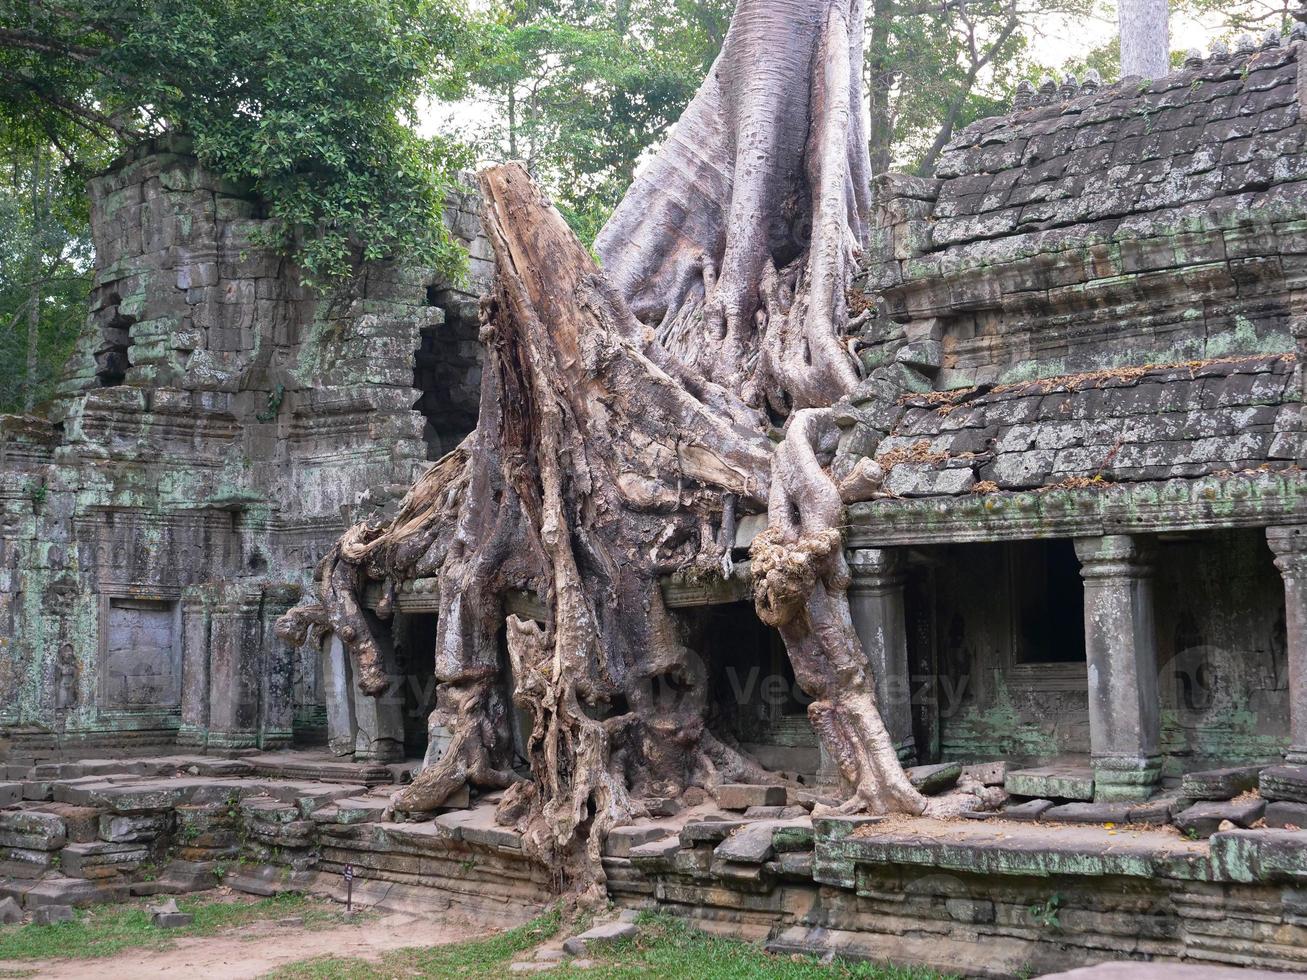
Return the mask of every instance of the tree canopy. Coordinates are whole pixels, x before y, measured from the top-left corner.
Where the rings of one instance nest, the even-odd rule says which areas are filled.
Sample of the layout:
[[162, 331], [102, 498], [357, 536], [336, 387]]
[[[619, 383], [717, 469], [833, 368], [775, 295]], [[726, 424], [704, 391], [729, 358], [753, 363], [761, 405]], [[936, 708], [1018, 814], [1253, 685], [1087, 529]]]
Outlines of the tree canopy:
[[224, 177], [246, 184], [266, 202], [276, 237], [296, 247], [307, 279], [326, 282], [349, 272], [352, 260], [404, 253], [416, 260], [456, 268], [459, 258], [439, 220], [444, 189], [462, 158], [451, 141], [420, 139], [410, 124], [424, 95], [457, 96], [462, 80], [458, 51], [466, 39], [466, 23], [457, 5], [427, 0], [152, 0], [124, 4], [118, 0], [0, 0], [0, 120], [9, 141], [46, 140], [75, 165], [85, 165], [88, 150], [119, 149], [166, 131], [188, 132], [203, 163]]

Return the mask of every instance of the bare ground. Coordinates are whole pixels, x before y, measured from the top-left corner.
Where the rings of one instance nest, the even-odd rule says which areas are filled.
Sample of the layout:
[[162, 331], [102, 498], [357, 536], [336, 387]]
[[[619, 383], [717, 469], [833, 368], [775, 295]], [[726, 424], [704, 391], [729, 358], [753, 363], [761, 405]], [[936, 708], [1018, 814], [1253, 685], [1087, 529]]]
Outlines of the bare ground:
[[394, 913], [355, 924], [340, 924], [324, 930], [271, 921], [255, 923], [235, 931], [209, 936], [180, 939], [170, 948], [163, 950], [132, 950], [108, 957], [73, 961], [61, 960], [13, 962], [4, 966], [19, 968], [9, 975], [26, 975], [59, 980], [90, 978], [97, 980], [139, 980], [157, 977], [182, 977], [194, 980], [243, 980], [258, 977], [278, 967], [325, 955], [377, 960], [384, 952], [402, 947], [435, 945], [470, 938], [469, 926], [466, 922], [409, 913]]

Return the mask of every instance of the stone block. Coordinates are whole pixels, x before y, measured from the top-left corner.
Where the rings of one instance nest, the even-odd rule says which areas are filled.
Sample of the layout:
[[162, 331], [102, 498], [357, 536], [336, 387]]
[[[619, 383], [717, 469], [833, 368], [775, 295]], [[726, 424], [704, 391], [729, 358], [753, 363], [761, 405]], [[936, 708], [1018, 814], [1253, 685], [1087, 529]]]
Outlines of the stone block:
[[995, 907], [992, 901], [982, 899], [960, 898], [946, 898], [945, 903], [945, 908], [950, 918], [956, 921], [971, 924], [988, 924], [995, 922]]
[[1267, 827], [1294, 830], [1307, 829], [1307, 804], [1284, 801], [1274, 801], [1267, 804], [1264, 814], [1265, 823]]
[[41, 880], [25, 893], [23, 900], [25, 907], [32, 910], [47, 905], [70, 905], [81, 907], [89, 905], [123, 901], [128, 895], [127, 885], [112, 881], [96, 881], [62, 876]]
[[64, 820], [55, 814], [29, 809], [11, 809], [0, 812], [0, 846], [40, 850], [56, 850], [67, 841], [67, 829]]
[[1202, 771], [1183, 774], [1179, 795], [1194, 800], [1228, 800], [1258, 786], [1259, 776], [1263, 766], [1244, 766]]
[[715, 858], [722, 861], [760, 864], [770, 859], [774, 854], [772, 837], [774, 826], [771, 822], [748, 823], [737, 829], [716, 846], [713, 853]]
[[724, 819], [705, 819], [687, 822], [679, 834], [682, 846], [691, 847], [699, 843], [708, 843], [715, 844], [719, 843], [741, 826], [745, 825], [745, 821]]
[[61, 870], [70, 877], [92, 879], [105, 878], [135, 870], [150, 857], [148, 848], [139, 844], [98, 842], [70, 844], [59, 852]]
[[635, 938], [639, 933], [638, 927], [631, 923], [619, 921], [596, 926], [577, 936], [571, 937], [563, 943], [563, 950], [573, 956], [584, 955], [591, 944], [600, 944]]
[[62, 905], [52, 904], [39, 907], [33, 912], [33, 923], [39, 925], [52, 925], [62, 922], [74, 921], [75, 915], [73, 909], [70, 905]]
[[1006, 761], [995, 761], [986, 763], [980, 763], [963, 766], [962, 775], [975, 780], [986, 786], [1003, 786], [1008, 772], [1008, 766]]
[[167, 830], [170, 824], [169, 814], [102, 814], [99, 820], [99, 837], [106, 842], [122, 843], [152, 841]]
[[1307, 766], [1299, 765], [1281, 765], [1268, 767], [1262, 770], [1259, 776], [1259, 790], [1262, 797], [1269, 801], [1281, 800], [1290, 802], [1307, 803]]
[[718, 806], [725, 810], [745, 811], [752, 806], [786, 806], [786, 789], [782, 786], [770, 786], [750, 784], [722, 784], [713, 791]]
[[1008, 793], [1017, 796], [1058, 799], [1077, 801], [1093, 800], [1094, 786], [1093, 772], [1088, 768], [1052, 766], [1007, 772], [1004, 785]]
[[53, 799], [53, 780], [25, 780], [22, 784], [22, 799], [33, 801], [48, 801]]
[[0, 900], [0, 923], [7, 924], [14, 924], [22, 921], [23, 915], [20, 905], [13, 898], [7, 897]]
[[7, 807], [17, 803], [23, 799], [23, 782], [0, 782], [0, 807]]
[[1132, 805], [1124, 802], [1074, 802], [1052, 807], [1045, 812], [1040, 819], [1044, 822], [1055, 822], [1085, 824], [1124, 824], [1128, 822], [1128, 818]]
[[957, 762], [911, 767], [905, 770], [910, 782], [917, 791], [926, 795], [933, 795], [948, 790], [956, 784], [962, 773], [962, 764]]
[[615, 857], [629, 857], [632, 849], [649, 842], [667, 837], [673, 833], [672, 828], [656, 825], [641, 824], [618, 827], [611, 830], [605, 842], [604, 855]]
[[1006, 807], [1001, 813], [1002, 818], [1022, 822], [1035, 822], [1041, 819], [1045, 812], [1054, 807], [1053, 801], [1045, 799], [1034, 799], [1023, 803]]
[[1260, 798], [1237, 802], [1200, 802], [1176, 815], [1175, 822], [1182, 832], [1197, 837], [1209, 837], [1220, 829], [1222, 823], [1228, 821], [1238, 827], [1246, 828], [1261, 817], [1266, 807], [1266, 802]]

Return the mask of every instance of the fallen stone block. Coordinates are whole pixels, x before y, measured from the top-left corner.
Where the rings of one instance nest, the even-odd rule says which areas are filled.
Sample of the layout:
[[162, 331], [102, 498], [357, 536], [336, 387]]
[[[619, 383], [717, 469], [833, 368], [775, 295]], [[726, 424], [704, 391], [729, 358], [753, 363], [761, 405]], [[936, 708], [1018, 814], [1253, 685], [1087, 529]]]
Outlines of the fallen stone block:
[[1246, 828], [1261, 817], [1266, 807], [1266, 801], [1259, 799], [1251, 799], [1240, 802], [1204, 802], [1196, 804], [1176, 815], [1175, 822], [1182, 832], [1197, 837], [1209, 837], [1218, 831], [1225, 820], [1238, 827]]
[[1264, 816], [1267, 827], [1294, 830], [1307, 829], [1307, 804], [1284, 801], [1274, 801], [1267, 804]]
[[102, 814], [99, 819], [99, 837], [106, 842], [124, 843], [154, 840], [170, 827], [170, 814]]
[[1307, 803], [1307, 766], [1297, 765], [1282, 765], [1268, 767], [1262, 770], [1259, 777], [1259, 791], [1262, 798], [1268, 801], [1282, 801]]
[[0, 923], [7, 924], [14, 924], [22, 921], [23, 915], [20, 905], [12, 898], [0, 899]]
[[905, 770], [910, 782], [917, 791], [925, 795], [932, 795], [946, 791], [956, 784], [962, 773], [962, 763], [954, 762], [912, 767]]
[[92, 842], [66, 845], [59, 853], [61, 870], [70, 877], [89, 878], [103, 878], [134, 871], [149, 858], [149, 849], [143, 845], [131, 843]]
[[772, 858], [775, 852], [772, 841], [774, 824], [770, 822], [760, 822], [742, 825], [715, 847], [713, 854], [716, 860], [752, 864], [760, 864]]
[[713, 792], [718, 806], [725, 810], [743, 811], [752, 806], [784, 806], [787, 802], [787, 795], [785, 786], [772, 786], [748, 784], [721, 784]]
[[660, 825], [643, 824], [618, 827], [611, 830], [605, 842], [604, 854], [613, 857], [629, 857], [632, 849], [646, 843], [666, 837], [672, 833], [672, 829]]
[[1088, 802], [1074, 802], [1053, 807], [1044, 812], [1040, 818], [1042, 822], [1055, 822], [1085, 824], [1126, 824], [1133, 804], [1117, 802], [1092, 803]]
[[151, 909], [151, 923], [158, 928], [176, 928], [190, 925], [193, 921], [193, 916], [188, 913], [181, 912], [174, 899], [170, 899], [161, 906]]
[[111, 902], [120, 902], [128, 898], [128, 890], [125, 884], [112, 881], [91, 880], [59, 876], [39, 881], [24, 894], [23, 902], [25, 907], [32, 910], [47, 905], [70, 905], [80, 907]]
[[632, 847], [627, 857], [639, 868], [652, 870], [662, 870], [670, 867], [670, 863], [681, 848], [679, 835], [674, 835]]
[[638, 928], [633, 924], [619, 921], [596, 926], [585, 932], [567, 939], [563, 944], [564, 951], [573, 956], [580, 956], [585, 954], [592, 943], [604, 943], [633, 938], [638, 935]]
[[1247, 791], [1257, 787], [1262, 766], [1244, 766], [1202, 771], [1184, 774], [1181, 781], [1180, 796], [1197, 801], [1212, 800], [1229, 800]]
[[963, 776], [976, 780], [985, 786], [1003, 786], [1007, 775], [1008, 765], [1006, 761], [997, 761], [993, 762], [965, 765], [962, 770]]
[[54, 866], [56, 851], [34, 850], [19, 848], [1, 848], [0, 853], [0, 877], [7, 878], [27, 879], [38, 878]]
[[1038, 822], [1046, 812], [1054, 807], [1053, 801], [1045, 799], [1034, 799], [1021, 804], [1008, 806], [999, 813], [1002, 818], [1021, 822]]
[[1127, 822], [1133, 824], [1159, 826], [1169, 824], [1176, 809], [1177, 798], [1173, 797], [1161, 797], [1156, 799], [1130, 805]]
[[57, 905], [53, 904], [37, 908], [33, 914], [33, 923], [40, 925], [52, 925], [62, 922], [73, 921], [75, 917], [73, 909], [70, 905]]
[[0, 846], [25, 848], [35, 850], [54, 850], [63, 846], [67, 839], [67, 829], [63, 818], [55, 814], [27, 808], [14, 808], [0, 811]]
[[19, 802], [23, 799], [23, 782], [0, 782], [0, 807], [7, 807], [15, 804]]
[[48, 780], [40, 781], [25, 780], [22, 784], [22, 799], [32, 801], [49, 801], [53, 799], [53, 782]]
[[688, 822], [682, 829], [679, 836], [682, 845], [690, 847], [697, 843], [719, 843], [738, 828], [745, 825], [744, 821], [723, 818], [718, 820], [706, 819]]
[[1009, 794], [1035, 798], [1089, 801], [1093, 799], [1094, 781], [1092, 771], [1087, 768], [1054, 766], [1008, 772], [1003, 786]]
[[380, 821], [389, 803], [388, 799], [381, 799], [373, 797], [352, 797], [336, 801], [333, 805], [335, 809], [333, 822], [344, 824], [351, 824]]

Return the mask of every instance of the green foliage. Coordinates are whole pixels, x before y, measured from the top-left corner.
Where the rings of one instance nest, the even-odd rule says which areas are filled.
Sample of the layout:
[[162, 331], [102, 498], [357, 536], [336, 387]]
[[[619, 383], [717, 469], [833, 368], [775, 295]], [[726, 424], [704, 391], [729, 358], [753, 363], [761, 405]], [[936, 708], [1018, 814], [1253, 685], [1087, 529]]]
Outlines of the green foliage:
[[[27, 411], [47, 400], [86, 316], [86, 294], [89, 286], [92, 251], [88, 232], [84, 186], [41, 140], [30, 138], [33, 134], [17, 129], [10, 133], [6, 156], [0, 164], [0, 413]], [[64, 136], [76, 140], [76, 132]]]
[[440, 221], [443, 193], [465, 156], [451, 140], [419, 138], [410, 125], [423, 97], [458, 95], [466, 25], [459, 8], [441, 0], [147, 0], [67, 0], [59, 5], [0, 0], [0, 124], [42, 134], [59, 147], [70, 128], [115, 150], [171, 130], [190, 133], [201, 161], [221, 176], [247, 186], [267, 202], [271, 236], [286, 247], [295, 246], [306, 278], [321, 285], [348, 276], [354, 261], [403, 253], [416, 262], [456, 269], [460, 259]]
[[474, 86], [476, 108], [489, 119], [470, 136], [481, 157], [523, 160], [551, 194], [556, 204], [583, 241], [591, 241], [631, 182], [640, 157], [665, 134], [689, 102], [716, 55], [726, 31], [734, 3], [727, 0], [497, 0], [478, 29], [479, 45], [470, 50], [469, 70]]

